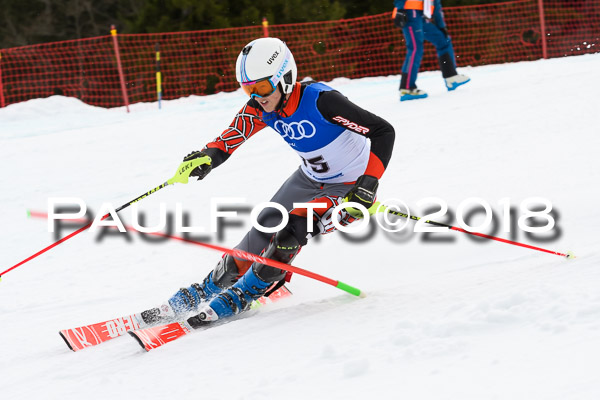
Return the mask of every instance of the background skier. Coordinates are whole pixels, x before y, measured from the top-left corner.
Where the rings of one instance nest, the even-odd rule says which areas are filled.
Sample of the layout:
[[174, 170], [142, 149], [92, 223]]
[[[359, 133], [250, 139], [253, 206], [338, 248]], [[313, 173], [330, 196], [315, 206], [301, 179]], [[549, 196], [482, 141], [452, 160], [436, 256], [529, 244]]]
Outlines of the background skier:
[[470, 78], [464, 75], [457, 73], [455, 56], [451, 39], [447, 29], [442, 10], [441, 0], [394, 0], [395, 8], [393, 14], [395, 26], [401, 28], [405, 39], [407, 53], [402, 68], [402, 73], [400, 85], [400, 100], [403, 101], [424, 98], [428, 96], [426, 92], [417, 88], [416, 81], [422, 59], [424, 47], [424, 40], [431, 42], [436, 48], [439, 63], [446, 86], [449, 91], [455, 90], [459, 86], [469, 82]]

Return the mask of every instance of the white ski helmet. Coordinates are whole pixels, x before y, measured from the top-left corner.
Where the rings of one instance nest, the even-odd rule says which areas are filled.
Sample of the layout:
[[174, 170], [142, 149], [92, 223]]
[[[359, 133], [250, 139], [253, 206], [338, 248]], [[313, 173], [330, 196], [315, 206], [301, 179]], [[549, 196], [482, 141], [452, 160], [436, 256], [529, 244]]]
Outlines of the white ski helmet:
[[[236, 62], [236, 77], [241, 86], [248, 95], [266, 96], [273, 92], [280, 82], [284, 94], [287, 94], [292, 92], [297, 76], [297, 68], [292, 54], [284, 42], [279, 39], [269, 37], [256, 39], [245, 46], [239, 55]], [[268, 83], [270, 83], [270, 90]]]

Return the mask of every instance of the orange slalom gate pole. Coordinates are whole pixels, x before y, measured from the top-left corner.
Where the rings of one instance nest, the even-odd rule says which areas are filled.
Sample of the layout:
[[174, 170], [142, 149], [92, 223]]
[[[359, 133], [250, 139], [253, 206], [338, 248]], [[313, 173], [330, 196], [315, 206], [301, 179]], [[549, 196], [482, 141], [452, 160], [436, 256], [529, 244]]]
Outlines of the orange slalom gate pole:
[[122, 93], [123, 98], [126, 108], [126, 109], [129, 114], [129, 102], [125, 83], [120, 54], [118, 45], [117, 32], [115, 25], [111, 25], [111, 35], [113, 39], [113, 43], [116, 56], [117, 65], [119, 76]]
[[5, 101], [4, 98], [3, 89], [1, 67], [2, 61], [1, 63], [2, 58], [2, 54], [0, 51], [0, 107], [2, 107], [2, 109], [5, 105]]
[[548, 59], [547, 48], [546, 25], [545, 22], [545, 15], [543, 3], [543, 0], [538, 0], [538, 6], [540, 22], [540, 31], [542, 38], [542, 54], [544, 59]]
[[262, 21], [263, 31], [263, 35], [264, 37], [268, 37], [269, 36], [268, 27], [268, 21], [266, 17], [263, 17]]

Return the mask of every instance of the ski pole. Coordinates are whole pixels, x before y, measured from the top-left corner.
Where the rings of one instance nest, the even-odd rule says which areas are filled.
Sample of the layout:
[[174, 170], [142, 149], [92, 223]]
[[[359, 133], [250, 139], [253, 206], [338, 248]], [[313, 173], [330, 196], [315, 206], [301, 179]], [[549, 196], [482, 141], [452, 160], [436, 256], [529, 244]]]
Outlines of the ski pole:
[[[425, 220], [426, 223], [441, 227], [445, 227], [452, 230], [476, 236], [498, 241], [509, 244], [523, 247], [560, 256], [570, 259], [575, 258], [575, 256], [572, 252], [562, 253], [514, 241], [494, 236], [472, 231], [468, 231], [464, 229], [446, 224], [430, 220]], [[387, 206], [377, 202], [368, 210], [371, 215], [380, 212], [386, 212], [390, 214], [417, 221], [423, 219], [420, 217], [392, 210]]]
[[[356, 296], [363, 297], [367, 296], [358, 289], [338, 280], [331, 279], [313, 272], [277, 261], [260, 256], [244, 251], [236, 249], [232, 249], [193, 240], [160, 232], [146, 232], [146, 234], [177, 240], [187, 243], [193, 244], [222, 252], [233, 256], [251, 261], [257, 261], [264, 264], [290, 272], [296, 273], [322, 282], [330, 285]], [[29, 210], [28, 215], [38, 218], [48, 218], [47, 213], [38, 212]], [[125, 226], [126, 230], [137, 231], [136, 229], [130, 226]]]
[[[211, 160], [209, 156], [205, 156], [181, 163], [176, 171], [175, 175], [164, 183], [121, 206], [114, 211], [118, 212], [143, 199], [150, 195], [167, 186], [177, 183], [188, 183], [190, 173], [197, 167], [206, 163], [210, 164]], [[28, 262], [42, 254], [48, 251], [69, 239], [86, 230], [94, 223], [92, 222], [72, 233], [46, 247], [34, 254], [9, 268], [0, 274], [0, 280], [3, 275], [12, 270]], [[109, 217], [111, 213], [108, 213], [101, 218], [101, 221]]]

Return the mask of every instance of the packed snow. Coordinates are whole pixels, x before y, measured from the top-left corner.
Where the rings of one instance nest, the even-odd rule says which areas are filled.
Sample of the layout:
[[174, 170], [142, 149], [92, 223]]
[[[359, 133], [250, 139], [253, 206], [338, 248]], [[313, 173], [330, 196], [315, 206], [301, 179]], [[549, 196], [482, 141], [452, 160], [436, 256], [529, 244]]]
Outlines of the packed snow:
[[[399, 103], [397, 76], [333, 80], [330, 85], [358, 104], [388, 120], [396, 128], [395, 152], [380, 184], [379, 199], [402, 199], [418, 217], [437, 208], [425, 199], [435, 197], [447, 203], [452, 216], [467, 199], [477, 197], [491, 206], [498, 229], [483, 232], [561, 253], [574, 252], [575, 259], [490, 240], [474, 240], [463, 232], [415, 233], [413, 222], [400, 234], [389, 234], [377, 226], [371, 238], [364, 232], [347, 237], [337, 232], [309, 243], [294, 261], [294, 265], [355, 286], [368, 295], [360, 299], [323, 283], [296, 274], [288, 285], [294, 296], [220, 326], [195, 333], [147, 353], [128, 335], [76, 353], [69, 350], [57, 331], [137, 312], [161, 303], [179, 288], [203, 279], [222, 256], [212, 250], [176, 241], [146, 242], [136, 233], [107, 235], [86, 231], [4, 275], [0, 284], [0, 385], [3, 399], [276, 399], [600, 399], [600, 206], [599, 54], [556, 59], [459, 69], [473, 80], [453, 92], [447, 92], [439, 72], [420, 73], [417, 84], [429, 93], [429, 99]], [[105, 202], [118, 207], [168, 180], [184, 156], [219, 135], [247, 99], [241, 91], [167, 101], [132, 105], [128, 114], [124, 108], [105, 109], [89, 106], [76, 99], [57, 96], [10, 105], [0, 110], [1, 272], [55, 241], [44, 218], [27, 217], [27, 211], [47, 213], [49, 197], [80, 197], [92, 212], [99, 212]], [[250, 207], [266, 201], [298, 166], [300, 161], [274, 130], [264, 129], [201, 182], [168, 186], [138, 203], [149, 227], [159, 221], [160, 203], [173, 213], [178, 202], [190, 216], [190, 225], [210, 229], [210, 203], [218, 198], [245, 198], [239, 204]], [[551, 202], [557, 223], [550, 232], [528, 235], [517, 225], [523, 201], [534, 196]], [[240, 224], [204, 236], [204, 240], [223, 246], [235, 246], [251, 224], [247, 212], [229, 220]], [[458, 221], [447, 214], [432, 219], [458, 226]], [[513, 206], [508, 225], [503, 225], [504, 206]], [[131, 209], [120, 212], [124, 223], [131, 226]], [[477, 226], [484, 218], [479, 212], [469, 222]]]

